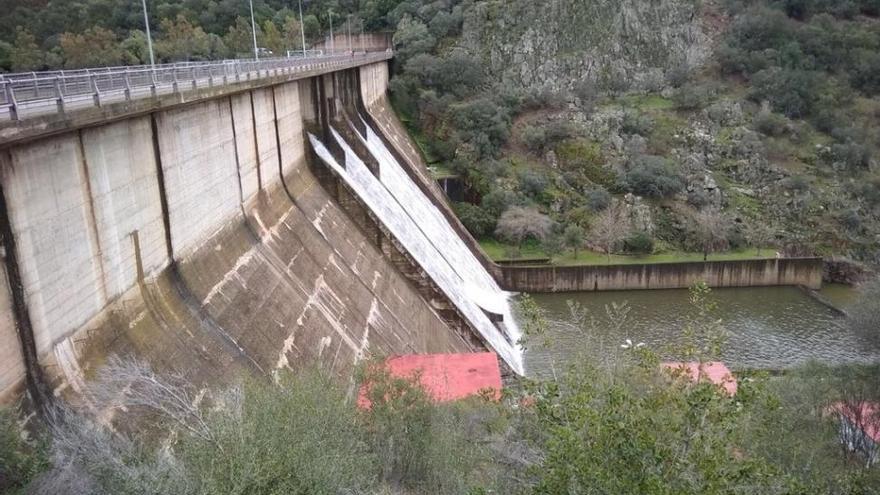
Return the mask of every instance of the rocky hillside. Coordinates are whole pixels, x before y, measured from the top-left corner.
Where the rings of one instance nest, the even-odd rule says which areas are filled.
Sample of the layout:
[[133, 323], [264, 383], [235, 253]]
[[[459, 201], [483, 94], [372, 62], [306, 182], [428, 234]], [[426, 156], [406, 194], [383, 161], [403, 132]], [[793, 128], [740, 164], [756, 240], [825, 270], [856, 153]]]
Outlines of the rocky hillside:
[[603, 89], [657, 89], [662, 85], [666, 71], [681, 66], [696, 66], [702, 64], [712, 52], [709, 26], [704, 25], [701, 2], [693, 0], [668, 0], [647, 2], [638, 0], [602, 0], [598, 1], [560, 0], [536, 2], [494, 0], [475, 3], [466, 19], [458, 45], [482, 61], [491, 75], [524, 87], [544, 87], [573, 90], [579, 81], [593, 80]]
[[[506, 2], [487, 0], [463, 2], [434, 2], [415, 9], [398, 8], [398, 70], [392, 85], [396, 105], [436, 166], [460, 174], [466, 185], [468, 201], [456, 206], [472, 233], [515, 254], [524, 246], [531, 246], [529, 254], [570, 262], [565, 253], [586, 246], [600, 251], [642, 253], [710, 252], [764, 248], [793, 255], [845, 256], [872, 263], [880, 262], [880, 175], [877, 168], [877, 144], [880, 140], [880, 22], [870, 0], [852, 1], [846, 9], [834, 2], [806, 2], [801, 10], [772, 1], [715, 3], [682, 0]], [[618, 232], [600, 233], [602, 225], [624, 225]], [[546, 226], [524, 230], [517, 222]]]

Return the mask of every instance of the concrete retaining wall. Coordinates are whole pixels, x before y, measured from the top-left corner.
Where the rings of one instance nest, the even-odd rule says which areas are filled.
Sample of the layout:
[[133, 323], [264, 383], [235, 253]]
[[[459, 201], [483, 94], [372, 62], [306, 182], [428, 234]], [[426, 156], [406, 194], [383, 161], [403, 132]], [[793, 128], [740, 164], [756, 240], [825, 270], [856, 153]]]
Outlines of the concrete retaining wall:
[[[183, 105], [9, 147], [0, 156], [1, 183], [8, 206], [6, 214], [16, 241], [26, 310], [32, 320], [38, 359], [56, 392], [80, 389], [94, 369], [112, 354], [134, 354], [158, 369], [182, 372], [198, 387], [234, 379], [240, 373], [269, 373], [281, 368], [295, 369], [316, 363], [335, 373], [346, 374], [366, 355], [469, 351], [473, 344], [449, 326], [433, 306], [323, 188], [306, 165], [302, 115], [311, 81], [301, 80]], [[6, 401], [21, 388], [25, 374], [10, 296], [0, 289], [0, 401]]]
[[505, 266], [500, 268], [502, 275], [502, 287], [507, 290], [521, 292], [561, 292], [662, 289], [686, 288], [701, 280], [711, 287], [735, 287], [799, 285], [815, 289], [821, 288], [823, 264], [822, 258], [798, 258], [794, 259], [781, 259], [645, 264], [598, 266], [546, 267]]

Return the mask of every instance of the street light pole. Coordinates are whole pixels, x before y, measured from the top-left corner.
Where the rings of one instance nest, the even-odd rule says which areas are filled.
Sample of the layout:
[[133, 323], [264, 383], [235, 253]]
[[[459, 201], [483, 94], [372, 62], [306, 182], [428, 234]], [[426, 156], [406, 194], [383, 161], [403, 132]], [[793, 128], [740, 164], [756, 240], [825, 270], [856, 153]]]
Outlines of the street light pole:
[[333, 20], [333, 13], [331, 9], [329, 12], [328, 10], [328, 15], [330, 26], [330, 51], [332, 54], [335, 50], [335, 45], [333, 27], [332, 18]]
[[253, 0], [249, 0], [250, 7], [250, 11], [252, 27], [253, 43], [253, 48], [255, 60], [259, 61], [259, 56], [258, 51], [256, 33], [256, 28], [253, 7]]
[[304, 20], [302, 10], [302, 0], [299, 0], [299, 11], [301, 30], [301, 39], [302, 43], [303, 59], [306, 55], [306, 47], [304, 31]]
[[146, 0], [142, 0], [143, 12], [144, 15], [145, 29], [147, 40], [151, 66], [155, 66], [155, 62], [150, 29], [149, 22], [148, 12], [147, 11]]
[[348, 13], [346, 25], [347, 23], [347, 32], [349, 52], [351, 53], [353, 49], [352, 49], [351, 28], [351, 14], [349, 14]]

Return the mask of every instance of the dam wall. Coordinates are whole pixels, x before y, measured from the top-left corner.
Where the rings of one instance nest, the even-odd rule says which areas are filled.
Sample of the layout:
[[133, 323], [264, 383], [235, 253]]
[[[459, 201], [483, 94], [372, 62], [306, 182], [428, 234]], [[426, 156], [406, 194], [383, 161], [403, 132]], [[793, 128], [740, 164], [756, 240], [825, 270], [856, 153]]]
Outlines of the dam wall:
[[[33, 396], [80, 391], [93, 371], [112, 354], [135, 355], [157, 369], [178, 371], [199, 387], [231, 381], [244, 372], [270, 375], [280, 370], [316, 365], [343, 376], [366, 356], [432, 352], [465, 352], [481, 347], [440, 315], [447, 302], [426, 298], [416, 285], [322, 185], [307, 162], [305, 128], [319, 125], [315, 88], [335, 73], [287, 81], [275, 79], [270, 84], [136, 113], [105, 122], [52, 130], [52, 135], [26, 137], [0, 144], [0, 185], [5, 207], [2, 213], [5, 281], [0, 287], [0, 401], [9, 401], [26, 386]], [[386, 74], [370, 88], [371, 94], [384, 93], [387, 84], [387, 62], [379, 62], [373, 71]]]
[[547, 292], [611, 291], [616, 290], [679, 289], [689, 287], [698, 282], [704, 282], [712, 288], [770, 286], [802, 286], [813, 289], [821, 288], [824, 261], [820, 258], [790, 258], [779, 259], [669, 263], [618, 265], [572, 266], [501, 266], [502, 278], [501, 286], [506, 290], [538, 293]]

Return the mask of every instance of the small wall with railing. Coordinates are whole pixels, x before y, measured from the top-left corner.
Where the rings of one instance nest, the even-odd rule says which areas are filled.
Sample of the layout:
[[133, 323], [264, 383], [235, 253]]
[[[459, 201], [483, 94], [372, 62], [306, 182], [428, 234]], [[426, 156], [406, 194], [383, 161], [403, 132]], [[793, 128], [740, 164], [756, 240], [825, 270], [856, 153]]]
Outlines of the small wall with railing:
[[820, 258], [783, 258], [776, 259], [640, 264], [579, 266], [500, 266], [500, 283], [505, 290], [521, 292], [562, 292], [667, 289], [687, 288], [701, 281], [714, 288], [768, 286], [802, 286], [813, 289], [821, 288], [824, 261]]

